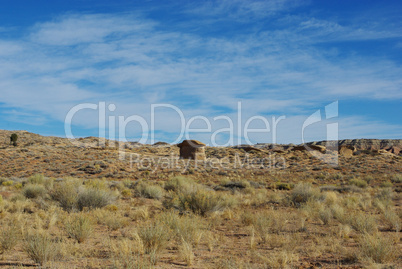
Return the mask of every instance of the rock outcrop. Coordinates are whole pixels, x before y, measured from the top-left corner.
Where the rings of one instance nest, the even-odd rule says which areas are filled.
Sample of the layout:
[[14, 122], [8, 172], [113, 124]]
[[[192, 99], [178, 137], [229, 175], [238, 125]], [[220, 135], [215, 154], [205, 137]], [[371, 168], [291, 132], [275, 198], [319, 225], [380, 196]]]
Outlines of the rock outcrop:
[[305, 145], [301, 145], [293, 147], [292, 151], [302, 151], [311, 150], [318, 151], [322, 153], [325, 153], [326, 151], [326, 147], [321, 145], [307, 144]]
[[199, 141], [195, 140], [184, 140], [184, 141], [177, 145], [180, 149], [180, 158], [185, 159], [202, 160], [206, 160], [205, 151], [205, 144]]
[[354, 146], [350, 145], [343, 145], [341, 146], [340, 146], [338, 151], [339, 155], [346, 157], [352, 157], [354, 153], [356, 150], [356, 148]]

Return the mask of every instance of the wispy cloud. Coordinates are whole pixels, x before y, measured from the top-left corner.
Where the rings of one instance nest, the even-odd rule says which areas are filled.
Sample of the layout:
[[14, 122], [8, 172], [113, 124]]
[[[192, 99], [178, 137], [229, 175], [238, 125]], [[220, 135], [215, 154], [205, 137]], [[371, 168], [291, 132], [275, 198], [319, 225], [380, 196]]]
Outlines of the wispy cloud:
[[221, 1], [208, 1], [198, 2], [192, 5], [187, 5], [185, 11], [189, 13], [198, 15], [209, 19], [213, 18], [215, 20], [229, 20], [247, 21], [254, 20], [257, 18], [265, 18], [279, 12], [295, 8], [308, 2], [309, 1], [283, 0], [273, 0], [267, 1], [261, 0], [253, 1], [231, 0], [225, 0]]
[[[328, 102], [344, 98], [393, 99], [402, 99], [401, 65], [389, 59], [358, 55], [339, 57], [326, 48], [319, 48], [313, 45], [321, 42], [353, 40], [370, 40], [401, 36], [399, 29], [387, 29], [386, 25], [366, 28], [362, 25], [343, 26], [336, 21], [294, 16], [278, 20], [278, 27], [268, 27], [239, 33], [232, 36], [210, 36], [166, 26], [160, 27], [163, 22], [137, 15], [117, 14], [65, 14], [53, 20], [33, 25], [24, 37], [0, 40], [0, 81], [1, 101], [5, 106], [17, 109], [23, 113], [36, 111], [40, 115], [62, 121], [70, 108], [79, 103], [105, 101], [116, 104], [121, 115], [127, 116], [136, 113], [149, 119], [149, 103], [170, 103], [183, 109], [188, 117], [198, 114], [211, 118], [235, 110], [238, 101], [242, 99], [247, 115], [306, 115], [308, 110]], [[198, 7], [184, 6], [183, 12], [192, 12], [207, 19], [225, 16], [229, 19], [265, 18], [277, 12], [285, 12], [299, 5], [299, 1], [230, 1], [208, 2]], [[96, 127], [96, 113], [88, 112], [75, 119], [74, 123], [86, 127]], [[172, 121], [166, 120], [164, 124], [160, 124], [160, 131], [174, 132]], [[220, 24], [212, 22], [216, 28]]]

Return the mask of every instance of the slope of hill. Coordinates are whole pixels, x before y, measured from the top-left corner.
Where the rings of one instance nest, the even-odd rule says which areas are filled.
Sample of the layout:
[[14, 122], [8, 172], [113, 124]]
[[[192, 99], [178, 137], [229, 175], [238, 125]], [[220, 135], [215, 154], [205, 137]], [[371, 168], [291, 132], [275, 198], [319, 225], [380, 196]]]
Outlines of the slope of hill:
[[[174, 145], [166, 145], [161, 143], [154, 145], [143, 145], [133, 142], [122, 143], [118, 145], [112, 141], [93, 137], [81, 138], [74, 140], [57, 137], [46, 137], [24, 131], [16, 131], [19, 137], [17, 147], [10, 145], [10, 136], [14, 131], [0, 130], [0, 176], [26, 177], [38, 173], [42, 173], [48, 176], [57, 177], [70, 176], [86, 178], [98, 178], [103, 177], [115, 179], [121, 179], [128, 178], [137, 179], [146, 174], [152, 177], [167, 178], [173, 174], [188, 173], [186, 165], [192, 166], [195, 173], [207, 174], [211, 171], [219, 171], [223, 174], [271, 173], [308, 172], [314, 174], [353, 170], [363, 173], [392, 173], [401, 169], [399, 157], [395, 154], [378, 154], [378, 150], [393, 147], [400, 147], [402, 140], [382, 140], [366, 139], [344, 140], [339, 141], [339, 145], [352, 145], [359, 149], [372, 151], [351, 159], [329, 154], [329, 158], [338, 158], [338, 165], [330, 165], [326, 162], [314, 157], [308, 152], [292, 151], [293, 145], [256, 145], [261, 151], [246, 151], [241, 147], [232, 147], [222, 148], [206, 147], [207, 163], [197, 164], [178, 159], [180, 150]], [[309, 143], [310, 144], [324, 145], [325, 141]], [[212, 162], [219, 163], [216, 168]], [[221, 162], [228, 162], [227, 166]]]

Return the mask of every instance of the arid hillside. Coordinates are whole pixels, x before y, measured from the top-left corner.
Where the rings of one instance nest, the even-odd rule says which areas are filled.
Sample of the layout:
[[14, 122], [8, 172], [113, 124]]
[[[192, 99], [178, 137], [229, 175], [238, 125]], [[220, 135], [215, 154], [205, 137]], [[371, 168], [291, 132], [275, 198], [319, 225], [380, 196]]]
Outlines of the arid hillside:
[[[161, 142], [151, 145], [143, 145], [133, 142], [116, 144], [112, 141], [91, 137], [72, 140], [55, 137], [46, 137], [22, 131], [0, 131], [0, 268], [7, 268], [201, 268], [219, 269], [314, 268], [401, 268], [402, 260], [401, 220], [402, 216], [402, 169], [401, 156], [395, 153], [400, 146], [401, 140], [342, 140], [336, 148], [333, 143], [316, 142], [305, 145], [278, 145], [264, 144], [227, 147], [205, 147], [205, 160], [198, 161], [179, 159], [179, 147]], [[19, 137], [15, 146], [10, 143], [11, 133], [16, 133]]]
[[[315, 152], [299, 150], [293, 145], [283, 145], [259, 144], [252, 147], [248, 146], [241, 146], [222, 148], [206, 147], [207, 162], [197, 163], [178, 160], [179, 156], [179, 150], [177, 146], [164, 143], [157, 143], [153, 145], [144, 145], [132, 142], [116, 144], [112, 141], [90, 137], [73, 140], [57, 137], [46, 137], [24, 131], [8, 131], [0, 130], [0, 176], [28, 177], [38, 172], [51, 177], [59, 177], [70, 176], [84, 178], [139, 179], [145, 175], [152, 178], [168, 178], [174, 175], [189, 173], [188, 167], [191, 173], [204, 173], [209, 176], [216, 174], [238, 175], [244, 173], [253, 173], [258, 175], [292, 173], [308, 173], [312, 175], [328, 174], [351, 171], [364, 174], [381, 174], [385, 175], [401, 171], [401, 159], [398, 154], [390, 153], [387, 149], [401, 147], [402, 140], [377, 140], [367, 139], [339, 141], [339, 146], [350, 145], [356, 148], [353, 157], [345, 157], [334, 151], [329, 151], [316, 157], [313, 156]], [[10, 136], [13, 132], [18, 134], [18, 146], [14, 147], [10, 142]], [[314, 142], [307, 145], [325, 145], [325, 142]]]

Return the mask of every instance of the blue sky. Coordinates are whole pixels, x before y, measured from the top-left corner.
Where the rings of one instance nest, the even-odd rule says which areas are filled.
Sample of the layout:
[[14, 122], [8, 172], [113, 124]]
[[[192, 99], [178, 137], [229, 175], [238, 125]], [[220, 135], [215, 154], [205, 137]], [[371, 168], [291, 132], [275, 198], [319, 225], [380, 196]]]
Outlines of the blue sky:
[[[222, 145], [249, 142], [299, 143], [303, 141], [324, 140], [328, 137], [327, 125], [338, 123], [338, 138], [402, 138], [401, 102], [402, 96], [402, 1], [303, 1], [283, 0], [261, 1], [91, 1], [79, 0], [61, 1], [2, 1], [0, 10], [0, 129], [26, 130], [44, 135], [65, 136], [65, 119], [71, 109], [84, 103], [100, 106], [101, 102], [115, 105], [115, 110], [106, 109], [106, 123], [99, 126], [99, 109], [81, 109], [72, 118], [72, 132], [76, 137], [101, 135], [151, 142], [151, 131], [156, 141], [174, 142], [180, 135], [183, 124], [177, 111], [171, 108], [157, 108], [152, 116], [151, 104], [168, 104], [180, 110], [187, 127], [206, 129], [210, 123], [210, 130], [189, 133], [189, 137], [209, 143], [213, 132], [215, 144]], [[302, 135], [302, 125], [317, 109], [321, 111], [322, 120], [308, 126]], [[324, 111], [326, 106], [338, 101], [337, 118], [326, 119]], [[261, 132], [249, 132], [248, 142], [244, 136], [245, 123], [254, 116], [248, 127]], [[134, 119], [119, 132], [119, 117]], [[273, 120], [284, 117], [278, 124], [274, 135]], [[145, 132], [139, 118], [144, 119], [148, 128]], [[240, 101], [241, 105], [240, 122], [238, 107]], [[235, 130], [231, 141], [230, 130]]]

